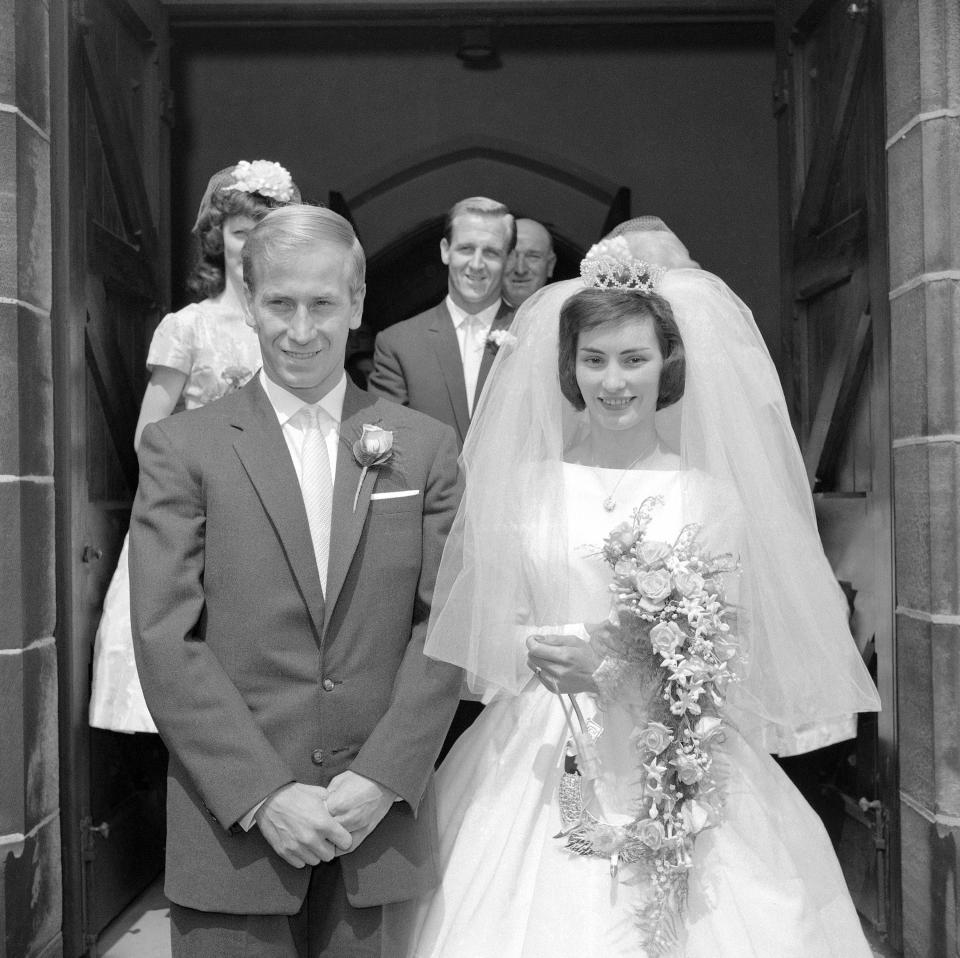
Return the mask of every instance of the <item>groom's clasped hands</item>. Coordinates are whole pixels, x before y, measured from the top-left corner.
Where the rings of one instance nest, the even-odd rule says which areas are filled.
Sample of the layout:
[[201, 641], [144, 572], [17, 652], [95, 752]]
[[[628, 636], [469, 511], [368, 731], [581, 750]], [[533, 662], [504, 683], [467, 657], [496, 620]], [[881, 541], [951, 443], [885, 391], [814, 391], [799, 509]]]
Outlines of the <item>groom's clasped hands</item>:
[[295, 782], [282, 787], [272, 794], [257, 811], [255, 818], [261, 833], [278, 855], [291, 865], [298, 868], [329, 861], [345, 852], [355, 850], [383, 818], [397, 796], [380, 784], [348, 770], [333, 778], [328, 787], [313, 786]]

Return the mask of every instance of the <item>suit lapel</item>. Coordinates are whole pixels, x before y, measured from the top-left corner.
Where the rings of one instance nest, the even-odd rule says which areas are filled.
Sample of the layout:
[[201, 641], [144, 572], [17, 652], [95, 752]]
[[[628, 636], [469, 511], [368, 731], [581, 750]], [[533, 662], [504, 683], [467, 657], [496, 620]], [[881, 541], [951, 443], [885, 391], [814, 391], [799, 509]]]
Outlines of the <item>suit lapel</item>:
[[245, 409], [241, 406], [233, 425], [239, 432], [234, 448], [280, 540], [315, 630], [318, 640], [322, 633], [325, 605], [302, 495], [293, 463], [275, 412], [260, 384], [258, 376], [242, 391], [249, 400]]
[[469, 426], [470, 418], [464, 381], [463, 366], [456, 331], [445, 303], [441, 303], [434, 309], [432, 321], [428, 329], [430, 338], [436, 353], [448, 393], [459, 437], [462, 444]]
[[[348, 380], [340, 429], [340, 446], [338, 452], [332, 504], [331, 538], [327, 576], [325, 629], [329, 622], [357, 547], [364, 524], [376, 475], [376, 469], [369, 469], [365, 476], [353, 453], [352, 446], [360, 434], [364, 423], [373, 424], [379, 419], [372, 407], [376, 402], [375, 398], [358, 388]], [[360, 493], [354, 510], [354, 501], [359, 484]]]
[[[488, 374], [496, 354], [496, 349], [489, 343], [484, 349], [479, 370], [473, 405], [472, 409], [476, 410]], [[501, 305], [491, 326], [490, 332], [501, 329], [508, 329], [514, 317], [514, 310], [502, 300]]]

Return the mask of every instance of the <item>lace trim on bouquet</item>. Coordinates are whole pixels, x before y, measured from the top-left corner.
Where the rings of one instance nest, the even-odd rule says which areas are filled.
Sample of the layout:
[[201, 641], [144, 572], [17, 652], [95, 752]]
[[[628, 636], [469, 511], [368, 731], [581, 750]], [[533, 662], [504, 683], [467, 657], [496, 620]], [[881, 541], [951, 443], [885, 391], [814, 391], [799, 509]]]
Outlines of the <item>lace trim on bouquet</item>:
[[608, 646], [612, 642], [617, 646], [616, 650], [607, 652], [593, 676], [598, 689], [598, 697], [601, 707], [606, 709], [615, 704], [622, 706], [636, 705], [647, 712], [663, 708], [659, 661], [655, 662], [648, 645], [645, 650], [639, 643], [622, 641], [622, 633], [619, 626], [603, 626], [603, 633], [592, 637], [595, 645]]
[[724, 598], [725, 578], [739, 570], [733, 555], [712, 555], [696, 550], [700, 525], [687, 525], [673, 544], [648, 539], [645, 533], [661, 497], [650, 497], [606, 537], [601, 554], [613, 571], [611, 624], [603, 637], [610, 650], [595, 675], [603, 702], [624, 704], [642, 697], [648, 704], [646, 725], [633, 733], [639, 777], [634, 819], [624, 825], [611, 825], [597, 819], [584, 808], [581, 783], [597, 776], [594, 740], [599, 730], [588, 728], [572, 695], [569, 709], [561, 696], [572, 735], [567, 747], [559, 797], [563, 837], [572, 853], [608, 858], [613, 876], [621, 864], [645, 866], [653, 890], [638, 907], [638, 924], [646, 951], [657, 958], [678, 954], [682, 948], [688, 879], [696, 835], [722, 820], [723, 795], [714, 766], [713, 746], [723, 741], [725, 724], [722, 715], [728, 684], [736, 679], [737, 639], [731, 628], [736, 609]]

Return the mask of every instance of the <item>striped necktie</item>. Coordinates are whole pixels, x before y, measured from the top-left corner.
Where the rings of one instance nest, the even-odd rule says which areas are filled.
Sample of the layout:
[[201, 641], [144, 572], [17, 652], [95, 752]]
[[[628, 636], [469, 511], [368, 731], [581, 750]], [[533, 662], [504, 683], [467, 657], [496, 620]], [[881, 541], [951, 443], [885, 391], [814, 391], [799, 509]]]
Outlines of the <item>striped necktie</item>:
[[464, 352], [463, 359], [464, 379], [467, 396], [468, 412], [472, 415], [476, 390], [485, 342], [483, 334], [483, 328], [477, 316], [468, 314], [464, 320]]
[[332, 509], [333, 480], [328, 450], [322, 424], [329, 421], [327, 414], [318, 406], [305, 406], [299, 414], [305, 427], [302, 451], [302, 477], [301, 488], [321, 585], [325, 592], [328, 566]]

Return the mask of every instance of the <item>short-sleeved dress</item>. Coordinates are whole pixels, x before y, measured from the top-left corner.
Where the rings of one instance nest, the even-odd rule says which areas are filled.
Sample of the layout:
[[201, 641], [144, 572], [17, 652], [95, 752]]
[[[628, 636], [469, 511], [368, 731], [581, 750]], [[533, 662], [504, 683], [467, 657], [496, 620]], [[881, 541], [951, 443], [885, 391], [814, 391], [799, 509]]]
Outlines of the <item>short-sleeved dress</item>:
[[[205, 300], [164, 317], [153, 336], [147, 359], [148, 370], [162, 365], [185, 373], [187, 377], [176, 411], [205, 405], [242, 386], [261, 366], [261, 355], [257, 336], [236, 308]], [[126, 732], [157, 732], [145, 703], [134, 660], [131, 631], [128, 562], [128, 542], [125, 538], [117, 566], [104, 600], [103, 612], [96, 635], [89, 723], [95, 727]]]

